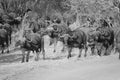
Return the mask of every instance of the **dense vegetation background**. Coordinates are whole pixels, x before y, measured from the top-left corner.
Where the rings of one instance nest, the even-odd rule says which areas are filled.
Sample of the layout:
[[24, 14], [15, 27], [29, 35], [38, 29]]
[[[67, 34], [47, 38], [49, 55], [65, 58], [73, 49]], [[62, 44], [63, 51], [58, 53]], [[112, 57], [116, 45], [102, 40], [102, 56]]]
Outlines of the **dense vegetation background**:
[[96, 21], [101, 18], [107, 19], [109, 17], [111, 21], [114, 26], [119, 26], [120, 22], [120, 15], [119, 11], [120, 5], [120, 1], [118, 0], [0, 0], [0, 19], [6, 19], [7, 16], [4, 15], [9, 15], [14, 18], [21, 16], [23, 16], [27, 9], [31, 9], [34, 13], [30, 14], [30, 16], [39, 18], [55, 20], [53, 19], [59, 19], [64, 22], [69, 21], [71, 23], [75, 22], [76, 20], [79, 24], [83, 25], [82, 24], [86, 23], [88, 17], [92, 21], [96, 20]]

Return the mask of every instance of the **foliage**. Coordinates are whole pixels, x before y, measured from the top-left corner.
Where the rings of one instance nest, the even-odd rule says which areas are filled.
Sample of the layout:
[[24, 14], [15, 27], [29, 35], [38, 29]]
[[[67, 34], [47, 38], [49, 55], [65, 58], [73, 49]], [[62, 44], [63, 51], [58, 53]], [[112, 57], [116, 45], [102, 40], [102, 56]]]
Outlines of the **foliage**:
[[[76, 19], [83, 19], [78, 22], [83, 23], [85, 23], [86, 19], [87, 18], [91, 17], [91, 19], [94, 18], [96, 20], [103, 18], [112, 17], [116, 23], [120, 23], [119, 14], [120, 4], [119, 0], [0, 0], [0, 16], [3, 16], [1, 15], [6, 14], [12, 16], [12, 17], [23, 16], [27, 9], [31, 9], [36, 14], [40, 17], [47, 18], [45, 17], [52, 19], [59, 18], [57, 19], [63, 20], [70, 21], [68, 20], [76, 21]], [[80, 21], [84, 20], [83, 21], [83, 22]], [[34, 16], [34, 13], [33, 14]], [[75, 16], [76, 15], [78, 16]]]

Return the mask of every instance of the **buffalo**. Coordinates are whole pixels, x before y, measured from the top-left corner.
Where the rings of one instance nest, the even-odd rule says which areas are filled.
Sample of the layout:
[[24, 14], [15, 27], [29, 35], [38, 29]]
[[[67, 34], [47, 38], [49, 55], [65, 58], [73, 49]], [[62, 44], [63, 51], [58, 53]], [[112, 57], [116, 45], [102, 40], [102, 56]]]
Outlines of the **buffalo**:
[[35, 33], [41, 30], [41, 28], [46, 28], [46, 24], [45, 21], [40, 20], [39, 22], [31, 21], [29, 27], [30, 28], [31, 28], [34, 33]]
[[[29, 30], [25, 30], [23, 37], [23, 40], [21, 40], [17, 41], [15, 46], [20, 46], [20, 47], [22, 50], [22, 62], [24, 62], [25, 61], [25, 57], [26, 55], [26, 62], [30, 61], [29, 60], [29, 56], [31, 50], [32, 51], [37, 54], [34, 55], [36, 55], [35, 60], [38, 61], [39, 59], [39, 54], [41, 51], [43, 55], [43, 59], [45, 59], [45, 55], [44, 44], [44, 38], [40, 35], [42, 34], [37, 33], [33, 33], [31, 29]], [[27, 52], [27, 54], [24, 53]]]
[[73, 48], [79, 48], [79, 56], [77, 57], [81, 57], [82, 48], [83, 49], [85, 49], [85, 55], [84, 55], [86, 58], [87, 54], [87, 36], [85, 32], [79, 29], [76, 29], [72, 31], [67, 32], [69, 33], [64, 34], [61, 36], [59, 37], [63, 40], [64, 44], [68, 47], [68, 54], [67, 58], [70, 58], [71, 56], [72, 47]]
[[108, 55], [108, 50], [111, 46], [111, 51], [114, 47], [114, 31], [110, 28], [109, 28], [105, 27], [107, 28], [103, 27], [104, 28], [100, 27], [96, 29], [96, 32], [95, 30], [93, 34], [88, 37], [91, 37], [93, 39], [94, 45], [93, 47], [96, 47], [98, 51], [98, 55], [102, 56], [100, 55], [102, 55], [101, 52], [104, 47], [105, 51], [104, 55]]
[[[6, 30], [4, 29], [0, 29], [0, 45], [2, 49], [2, 53], [4, 53], [4, 50], [7, 45], [7, 49], [9, 46], [9, 36]], [[9, 52], [9, 49], [6, 51]]]
[[92, 55], [96, 54], [95, 53], [96, 46], [97, 38], [99, 34], [99, 32], [93, 30], [91, 31], [90, 31], [87, 33], [88, 37], [87, 43], [88, 47], [92, 48], [91, 49]]
[[[51, 24], [51, 25], [47, 27], [46, 32], [47, 30], [48, 36], [49, 36], [51, 40], [50, 41], [50, 45], [54, 44], [54, 52], [56, 52], [56, 47], [57, 43], [59, 40], [59, 36], [64, 34], [68, 32], [70, 30], [68, 26], [66, 24], [62, 23], [60, 24], [55, 23]], [[64, 50], [64, 45], [62, 50], [63, 52]]]
[[11, 45], [12, 36], [11, 38], [12, 32], [12, 27], [7, 23], [5, 23], [2, 28], [3, 28], [7, 31], [8, 37], [10, 43]]

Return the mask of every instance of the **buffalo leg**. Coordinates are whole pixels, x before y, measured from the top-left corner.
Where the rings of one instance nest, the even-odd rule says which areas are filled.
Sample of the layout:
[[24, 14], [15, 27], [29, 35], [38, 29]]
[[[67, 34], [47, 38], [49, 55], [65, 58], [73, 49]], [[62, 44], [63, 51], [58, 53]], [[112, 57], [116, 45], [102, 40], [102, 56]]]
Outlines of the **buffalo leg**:
[[53, 50], [54, 54], [56, 51], [57, 41], [55, 41], [54, 44], [54, 52]]
[[119, 58], [120, 60], [120, 50], [118, 48]]
[[102, 52], [103, 46], [101, 46], [101, 44], [99, 49], [97, 49], [99, 57], [100, 56], [102, 56]]
[[82, 53], [82, 49], [80, 47], [79, 49], [79, 53], [78, 58], [80, 58]]
[[119, 55], [119, 60], [120, 58], [120, 43], [117, 43], [116, 46], [115, 50], [116, 48], [116, 54], [118, 51]]
[[91, 49], [92, 55], [95, 55], [95, 46], [92, 46]]
[[1, 51], [2, 55], [4, 52], [4, 48], [2, 48], [2, 53]]
[[2, 45], [2, 55], [4, 52], [4, 48], [5, 50], [4, 42]]
[[9, 53], [9, 44], [10, 44], [8, 40], [6, 41], [7, 47], [7, 53]]
[[42, 38], [41, 45], [40, 53], [42, 51], [43, 56], [43, 60], [45, 60], [45, 54], [44, 43], [44, 38]]
[[42, 52], [43, 56], [43, 60], [45, 60], [45, 51]]
[[104, 47], [103, 49], [102, 47], [99, 51], [99, 55], [102, 56], [104, 55], [105, 51]]
[[30, 61], [29, 60], [30, 51], [28, 51], [26, 57], [26, 62]]
[[85, 52], [84, 57], [88, 56], [87, 55], [87, 52], [88, 48], [89, 47], [85, 46]]
[[12, 42], [11, 34], [10, 36], [10, 44], [12, 43], [11, 40]]
[[54, 38], [54, 52], [53, 50], [54, 54], [56, 52], [57, 40], [58, 39]]
[[23, 49], [22, 54], [22, 63], [25, 62], [25, 51]]
[[62, 52], [66, 51], [65, 50], [65, 48], [64, 45], [61, 51]]
[[120, 52], [119, 54], [119, 60], [120, 58]]
[[97, 52], [100, 57], [100, 50], [97, 49]]
[[42, 50], [43, 60], [45, 60], [45, 50], [44, 49]]
[[35, 61], [38, 61], [39, 59], [39, 52], [38, 51], [34, 52], [36, 53]]
[[116, 47], [114, 53], [115, 55], [118, 51], [118, 49]]
[[112, 52], [113, 50], [114, 52], [114, 47], [115, 46], [111, 45], [108, 47], [108, 52], [107, 52], [109, 56]]
[[2, 49], [2, 55], [4, 53], [4, 49]]
[[108, 54], [108, 49], [109, 48], [105, 47], [105, 51], [103, 55], [107, 56]]
[[68, 58], [67, 56], [68, 60], [71, 56], [72, 48], [70, 46], [68, 49]]
[[63, 43], [63, 47], [61, 51], [61, 52], [65, 52], [65, 45]]
[[50, 44], [51, 46], [54, 42], [54, 50], [53, 51], [55, 54], [56, 50], [57, 41], [54, 37], [54, 39], [50, 39]]
[[7, 53], [9, 53], [9, 46], [7, 46]]
[[117, 43], [115, 43], [114, 46], [114, 53], [115, 55], [118, 51]]
[[51, 38], [50, 37], [50, 42], [49, 46], [52, 45], [54, 40]]

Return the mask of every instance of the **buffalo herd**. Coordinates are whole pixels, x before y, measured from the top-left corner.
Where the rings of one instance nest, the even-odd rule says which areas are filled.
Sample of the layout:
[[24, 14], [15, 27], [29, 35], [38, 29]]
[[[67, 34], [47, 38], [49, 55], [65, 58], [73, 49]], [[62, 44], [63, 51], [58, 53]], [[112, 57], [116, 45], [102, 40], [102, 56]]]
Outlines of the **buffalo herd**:
[[[52, 52], [56, 52], [56, 46], [58, 41], [60, 41], [63, 43], [63, 47], [62, 51], [66, 50], [65, 49], [65, 47], [68, 51], [68, 55], [67, 57], [68, 59], [73, 56], [71, 56], [71, 52], [73, 48], [79, 48], [79, 52], [78, 57], [82, 57], [81, 56], [82, 51], [84, 48], [85, 52], [84, 56], [86, 57], [87, 55], [88, 48], [90, 48], [93, 56], [94, 54], [95, 56], [95, 50], [97, 50], [97, 55], [101, 56], [106, 55], [110, 55], [111, 51], [114, 50], [116, 51], [114, 52], [119, 52], [119, 60], [120, 58], [120, 31], [119, 29], [117, 33], [115, 33], [114, 29], [107, 24], [104, 20], [101, 20], [101, 22], [100, 26], [93, 28], [95, 29], [90, 28], [86, 28], [89, 30], [83, 29], [85, 27], [79, 27], [74, 30], [71, 30], [68, 26], [68, 25], [64, 23], [60, 23], [54, 22], [46, 26], [46, 24], [38, 24], [34, 22], [30, 22], [29, 28], [28, 28], [23, 31], [22, 40], [17, 40], [15, 43], [15, 47], [16, 47], [20, 46], [20, 48], [22, 51], [22, 62], [26, 61], [27, 62], [29, 61], [29, 55], [31, 51], [36, 55], [35, 59], [36, 61], [39, 60], [39, 55], [41, 51], [43, 55], [43, 59], [45, 59], [44, 39], [44, 36], [47, 35], [50, 37], [50, 45], [54, 44], [54, 51]], [[12, 38], [11, 36], [13, 32], [12, 23], [13, 22], [9, 23], [5, 22], [7, 23], [1, 24], [0, 25], [0, 46], [3, 54], [6, 47], [7, 48], [7, 52], [9, 52], [9, 47], [12, 42], [11, 43]], [[104, 49], [104, 53], [103, 51]], [[26, 57], [26, 60], [25, 59]]]

